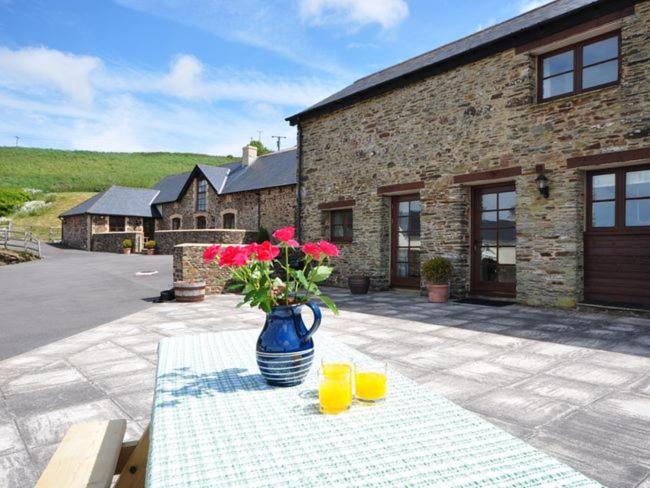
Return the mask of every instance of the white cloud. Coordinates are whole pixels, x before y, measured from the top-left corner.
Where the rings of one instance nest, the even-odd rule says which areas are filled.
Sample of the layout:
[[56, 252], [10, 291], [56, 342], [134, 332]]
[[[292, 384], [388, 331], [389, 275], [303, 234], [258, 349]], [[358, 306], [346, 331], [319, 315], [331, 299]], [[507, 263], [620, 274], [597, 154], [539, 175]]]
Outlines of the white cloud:
[[409, 16], [409, 7], [404, 0], [300, 0], [300, 13], [303, 20], [314, 25], [341, 24], [350, 24], [354, 26], [362, 26], [375, 23], [380, 24], [385, 30], [396, 26]]
[[16, 50], [0, 47], [0, 84], [36, 88], [55, 88], [67, 95], [73, 100], [80, 103], [87, 104], [92, 102], [94, 94], [92, 79], [93, 72], [101, 68], [102, 64], [98, 58], [90, 56], [81, 56], [41, 47]]
[[519, 13], [524, 13], [531, 10], [538, 8], [554, 0], [524, 0], [520, 2], [519, 9]]

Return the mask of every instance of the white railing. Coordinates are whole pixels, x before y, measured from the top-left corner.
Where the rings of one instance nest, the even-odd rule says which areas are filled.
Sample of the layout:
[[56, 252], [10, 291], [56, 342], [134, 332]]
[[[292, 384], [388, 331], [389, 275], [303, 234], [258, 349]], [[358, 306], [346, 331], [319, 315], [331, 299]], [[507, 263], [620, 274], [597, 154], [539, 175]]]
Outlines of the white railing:
[[0, 228], [0, 245], [4, 247], [4, 249], [28, 253], [38, 256], [40, 258], [42, 257], [41, 250], [41, 241], [33, 236], [32, 232], [14, 228], [8, 227], [4, 228]]

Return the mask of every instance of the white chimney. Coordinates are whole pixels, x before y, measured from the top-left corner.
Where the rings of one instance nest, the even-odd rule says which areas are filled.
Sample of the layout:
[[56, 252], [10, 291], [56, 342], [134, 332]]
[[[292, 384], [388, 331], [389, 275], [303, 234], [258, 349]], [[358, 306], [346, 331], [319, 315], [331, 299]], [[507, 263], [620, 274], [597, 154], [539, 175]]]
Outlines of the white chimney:
[[243, 146], [242, 163], [243, 166], [248, 166], [252, 164], [257, 158], [257, 148], [251, 145]]

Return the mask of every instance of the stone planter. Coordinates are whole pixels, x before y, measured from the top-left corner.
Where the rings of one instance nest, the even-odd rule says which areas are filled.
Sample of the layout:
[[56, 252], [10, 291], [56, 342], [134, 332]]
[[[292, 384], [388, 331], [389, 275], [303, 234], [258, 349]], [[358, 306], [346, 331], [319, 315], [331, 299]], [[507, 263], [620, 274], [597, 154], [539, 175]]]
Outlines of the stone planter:
[[174, 284], [174, 293], [177, 302], [196, 302], [203, 301], [205, 297], [206, 282], [194, 282], [176, 281]]
[[146, 254], [149, 255], [154, 255], [155, 253], [155, 249], [148, 249], [147, 247], [146, 252]]
[[369, 277], [361, 276], [353, 276], [348, 278], [348, 286], [351, 293], [356, 295], [361, 294], [367, 294], [369, 290], [370, 282]]
[[450, 288], [448, 284], [427, 284], [428, 296], [429, 302], [434, 303], [447, 303], [449, 296], [449, 288]]
[[131, 254], [131, 248], [122, 248], [122, 253], [125, 254]]

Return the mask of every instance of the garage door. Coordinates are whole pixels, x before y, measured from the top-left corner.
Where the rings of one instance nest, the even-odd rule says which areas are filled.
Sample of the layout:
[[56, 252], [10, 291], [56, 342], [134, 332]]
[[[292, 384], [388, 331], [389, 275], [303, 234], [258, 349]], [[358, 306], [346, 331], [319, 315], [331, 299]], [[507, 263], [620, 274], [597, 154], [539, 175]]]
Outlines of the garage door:
[[584, 271], [585, 300], [589, 302], [622, 305], [650, 307], [650, 165], [612, 169], [588, 173], [587, 178], [587, 228], [584, 238], [585, 255], [584, 260]]

